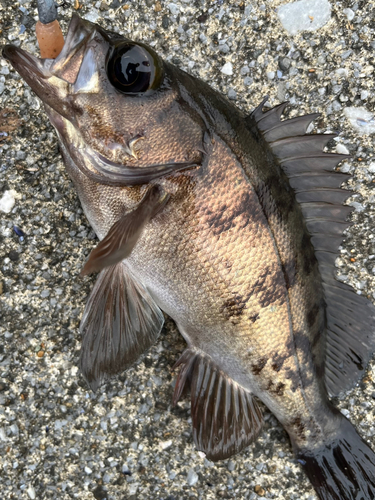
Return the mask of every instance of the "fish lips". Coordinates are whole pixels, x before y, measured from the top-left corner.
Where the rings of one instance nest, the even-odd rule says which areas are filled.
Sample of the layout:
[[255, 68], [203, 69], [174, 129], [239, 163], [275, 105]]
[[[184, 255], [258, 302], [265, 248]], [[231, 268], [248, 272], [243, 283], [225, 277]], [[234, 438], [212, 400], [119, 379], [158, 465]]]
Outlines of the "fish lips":
[[53, 61], [52, 59], [41, 59], [36, 57], [22, 49], [13, 45], [6, 45], [3, 49], [2, 54], [4, 58], [8, 60], [25, 81], [34, 89], [35, 85], [34, 82], [37, 82], [41, 85], [43, 81], [51, 77], [52, 75], [50, 68]]
[[43, 102], [67, 119], [71, 118], [71, 107], [70, 102], [71, 86], [77, 78], [86, 49], [88, 43], [100, 28], [88, 21], [83, 20], [77, 15], [73, 15], [69, 27], [65, 42], [62, 51], [56, 59], [41, 59], [14, 45], [6, 45], [2, 52], [3, 57], [9, 61], [14, 68]]
[[53, 60], [47, 59], [40, 59], [34, 56], [22, 49], [12, 45], [8, 45], [3, 48], [2, 56], [9, 61], [15, 69], [42, 101], [50, 106], [63, 116], [68, 117], [69, 113], [68, 98], [69, 94], [68, 83], [54, 76], [50, 70]]

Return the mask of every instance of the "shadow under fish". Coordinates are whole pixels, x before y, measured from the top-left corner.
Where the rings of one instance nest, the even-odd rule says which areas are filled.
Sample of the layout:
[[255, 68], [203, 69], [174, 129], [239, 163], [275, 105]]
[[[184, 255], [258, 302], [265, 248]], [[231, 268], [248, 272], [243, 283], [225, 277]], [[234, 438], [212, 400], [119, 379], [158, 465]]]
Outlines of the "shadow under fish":
[[100, 271], [82, 318], [81, 329], [83, 340], [80, 364], [83, 375], [94, 391], [109, 377], [129, 367], [157, 339], [164, 322], [163, 310], [174, 319], [188, 346], [180, 359], [174, 401], [180, 399], [185, 387], [190, 386], [194, 442], [212, 460], [224, 459], [241, 450], [257, 437], [263, 424], [257, 397], [267, 405], [288, 432], [296, 457], [322, 500], [369, 500], [375, 497], [375, 455], [346, 418], [330, 402], [329, 397], [354, 386], [364, 372], [374, 347], [374, 304], [335, 279], [335, 260], [351, 208], [341, 205], [350, 193], [339, 188], [347, 176], [332, 170], [345, 156], [322, 151], [334, 135], [305, 134], [316, 114], [281, 121], [285, 103], [263, 112], [266, 100], [247, 117], [206, 84], [162, 60], [151, 48], [109, 31], [73, 15], [62, 53], [55, 59], [39, 59], [14, 46], [5, 46], [3, 54], [43, 101], [48, 115], [57, 132], [66, 168], [75, 185], [88, 220], [101, 241], [89, 258], [81, 274]]

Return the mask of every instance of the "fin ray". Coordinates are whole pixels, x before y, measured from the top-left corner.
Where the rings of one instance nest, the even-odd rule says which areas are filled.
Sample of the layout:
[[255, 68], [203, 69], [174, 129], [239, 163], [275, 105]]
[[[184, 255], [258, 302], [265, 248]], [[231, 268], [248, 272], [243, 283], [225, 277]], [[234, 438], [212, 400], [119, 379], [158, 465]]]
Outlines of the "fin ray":
[[353, 208], [341, 205], [352, 193], [338, 188], [348, 179], [348, 175], [332, 171], [338, 162], [349, 156], [323, 152], [324, 148], [330, 140], [334, 138], [334, 134], [305, 134], [311, 121], [318, 116], [313, 114], [282, 121], [280, 116], [285, 108], [286, 102], [263, 113], [263, 107], [267, 97], [246, 120], [250, 131], [258, 137], [260, 132], [289, 179], [304, 216], [318, 262], [325, 297], [327, 317], [327, 328], [325, 381], [328, 392], [332, 395], [337, 395], [340, 391], [350, 389], [363, 374], [367, 364], [375, 347], [375, 310], [373, 304], [364, 297], [359, 297], [352, 288], [337, 281], [335, 277], [335, 259], [342, 240], [343, 231], [351, 224], [345, 220]]
[[81, 272], [81, 276], [89, 274], [101, 270], [106, 267], [117, 264], [129, 256], [142, 233], [145, 226], [153, 216], [161, 210], [168, 200], [168, 195], [163, 195], [158, 186], [152, 186], [146, 193], [136, 208], [130, 212], [123, 215], [110, 229], [105, 237], [91, 253]]
[[83, 337], [80, 360], [80, 368], [87, 382], [94, 391], [108, 378], [124, 370], [137, 360], [139, 356], [155, 342], [162, 328], [164, 321], [164, 317], [161, 311], [145, 289], [139, 284], [135, 282], [124, 265], [121, 263], [103, 270], [99, 275], [87, 303], [80, 325], [80, 330]]
[[297, 458], [309, 478], [319, 497], [323, 500], [358, 500], [373, 499], [375, 495], [375, 455], [368, 445], [357, 433], [349, 421], [341, 417], [341, 424], [334, 440], [327, 443], [325, 447], [300, 450], [297, 449]]
[[210, 358], [197, 350], [192, 348], [187, 348], [177, 363], [181, 367], [176, 383], [173, 401], [175, 405], [184, 390], [184, 386], [191, 378], [191, 411], [193, 423], [193, 435], [195, 444], [198, 450], [204, 451], [210, 460], [220, 460], [231, 456], [250, 444], [258, 435], [262, 426], [262, 417], [261, 412], [252, 394], [246, 391], [222, 372], [218, 370]]
[[319, 117], [321, 115], [318, 113], [311, 113], [313, 114], [305, 115], [302, 117], [296, 117], [288, 120], [280, 121], [273, 127], [268, 129], [264, 132], [264, 136], [267, 142], [273, 142], [281, 138], [285, 137], [296, 136], [296, 135], [305, 134], [311, 122]]

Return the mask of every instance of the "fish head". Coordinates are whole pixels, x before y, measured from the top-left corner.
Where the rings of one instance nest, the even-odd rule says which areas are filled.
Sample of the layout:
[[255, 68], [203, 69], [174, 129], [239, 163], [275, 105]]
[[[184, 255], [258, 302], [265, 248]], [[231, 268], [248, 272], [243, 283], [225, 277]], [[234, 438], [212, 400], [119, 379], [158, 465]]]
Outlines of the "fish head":
[[[78, 167], [87, 173], [99, 172], [99, 179], [111, 178], [118, 181], [123, 178], [123, 165], [145, 167], [152, 165], [197, 162], [203, 148], [203, 132], [201, 124], [181, 101], [181, 91], [175, 72], [188, 76], [162, 60], [151, 47], [106, 30], [73, 14], [62, 51], [56, 59], [40, 59], [17, 47], [8, 44], [3, 50], [3, 55], [44, 103], [48, 115], [68, 153]], [[137, 176], [133, 184], [142, 183]]]

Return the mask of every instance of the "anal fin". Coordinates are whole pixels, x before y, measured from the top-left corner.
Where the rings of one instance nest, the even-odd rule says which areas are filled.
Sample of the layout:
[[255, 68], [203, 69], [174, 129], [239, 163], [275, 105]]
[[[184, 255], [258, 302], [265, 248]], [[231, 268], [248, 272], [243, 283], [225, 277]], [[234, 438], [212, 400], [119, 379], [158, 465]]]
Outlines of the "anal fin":
[[190, 382], [191, 386], [191, 410], [193, 425], [193, 437], [197, 449], [206, 453], [207, 458], [214, 461], [227, 458], [237, 453], [250, 444], [258, 435], [262, 427], [263, 421], [261, 411], [252, 394], [240, 386], [215, 366], [210, 358], [196, 349], [187, 348], [175, 366], [182, 366], [177, 379], [173, 401], [175, 405], [180, 398], [186, 384]]
[[146, 290], [132, 278], [124, 264], [121, 263], [103, 270], [99, 275], [89, 298], [81, 321], [80, 330], [83, 337], [80, 360], [80, 367], [83, 374], [90, 387], [95, 390], [108, 378], [128, 368], [146, 350], [155, 342], [162, 328], [164, 321], [163, 314]]

